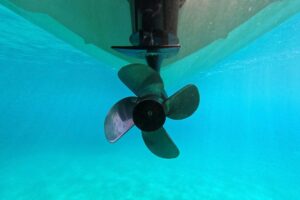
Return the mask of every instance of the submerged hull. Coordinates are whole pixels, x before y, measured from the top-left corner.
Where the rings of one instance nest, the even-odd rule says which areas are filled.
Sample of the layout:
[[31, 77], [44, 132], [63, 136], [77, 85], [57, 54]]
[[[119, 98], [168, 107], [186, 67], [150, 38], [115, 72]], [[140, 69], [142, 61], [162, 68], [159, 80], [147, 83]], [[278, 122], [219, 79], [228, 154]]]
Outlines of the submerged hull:
[[[172, 77], [166, 77], [167, 81], [183, 78], [190, 74], [203, 71], [230, 54], [239, 49], [279, 24], [294, 14], [300, 11], [300, 1], [290, 0], [279, 1], [273, 0], [225, 0], [221, 1], [201, 0], [187, 0], [181, 10], [180, 15], [178, 29], [178, 34], [182, 47], [179, 54], [175, 58], [164, 61], [163, 74], [171, 70], [177, 73], [172, 73]], [[117, 69], [128, 62], [142, 62], [125, 57], [110, 48], [113, 45], [129, 45], [129, 38], [131, 31], [130, 8], [127, 0], [103, 0], [99, 1], [93, 0], [48, 0], [44, 1], [32, 0], [0, 0], [0, 3], [29, 20], [79, 49], [99, 59], [103, 62]], [[185, 66], [180, 65], [184, 60]]]

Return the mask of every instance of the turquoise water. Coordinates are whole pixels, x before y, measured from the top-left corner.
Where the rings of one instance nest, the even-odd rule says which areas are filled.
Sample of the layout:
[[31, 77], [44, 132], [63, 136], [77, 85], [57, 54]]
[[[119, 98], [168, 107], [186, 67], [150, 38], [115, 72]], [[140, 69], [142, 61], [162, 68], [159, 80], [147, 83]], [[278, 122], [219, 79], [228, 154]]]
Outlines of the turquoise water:
[[201, 104], [199, 110], [192, 117], [182, 121], [167, 121], [166, 127], [181, 152], [180, 158], [173, 160], [162, 160], [152, 155], [145, 147], [138, 130], [134, 129], [113, 146], [106, 142], [103, 131], [103, 122], [107, 112], [115, 102], [131, 93], [118, 79], [114, 70], [97, 60], [85, 55], [0, 6], [0, 165], [0, 200], [18, 200], [101, 199], [105, 200], [126, 199], [144, 199], [159, 200], [163, 199], [254, 200], [298, 200], [300, 196], [300, 113], [300, 15], [295, 16], [286, 22], [220, 63], [210, 70], [178, 82], [167, 89], [170, 94], [188, 83], [195, 83], [201, 91]]

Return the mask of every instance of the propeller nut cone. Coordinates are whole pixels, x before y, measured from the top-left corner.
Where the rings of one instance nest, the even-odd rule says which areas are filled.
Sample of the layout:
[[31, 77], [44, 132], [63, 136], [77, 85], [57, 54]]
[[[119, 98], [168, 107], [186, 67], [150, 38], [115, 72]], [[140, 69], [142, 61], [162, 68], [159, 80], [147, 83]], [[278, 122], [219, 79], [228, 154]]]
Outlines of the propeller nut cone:
[[165, 122], [166, 118], [166, 114], [165, 114], [163, 106], [161, 104], [154, 100], [144, 100], [136, 105], [133, 111], [133, 119], [134, 123], [137, 127], [143, 131], [147, 131], [148, 132], [157, 130], [163, 126]]

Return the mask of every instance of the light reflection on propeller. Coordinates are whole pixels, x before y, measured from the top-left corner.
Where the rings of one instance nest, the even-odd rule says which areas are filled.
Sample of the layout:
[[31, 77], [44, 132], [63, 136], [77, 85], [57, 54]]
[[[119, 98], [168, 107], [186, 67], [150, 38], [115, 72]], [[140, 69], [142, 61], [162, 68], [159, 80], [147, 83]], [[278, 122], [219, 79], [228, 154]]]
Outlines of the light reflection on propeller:
[[132, 114], [137, 98], [135, 97], [128, 97], [124, 99], [123, 99], [113, 106], [113, 107], [108, 114], [105, 120], [105, 134], [108, 141], [112, 143], [116, 141], [133, 127], [134, 123], [132, 118]]

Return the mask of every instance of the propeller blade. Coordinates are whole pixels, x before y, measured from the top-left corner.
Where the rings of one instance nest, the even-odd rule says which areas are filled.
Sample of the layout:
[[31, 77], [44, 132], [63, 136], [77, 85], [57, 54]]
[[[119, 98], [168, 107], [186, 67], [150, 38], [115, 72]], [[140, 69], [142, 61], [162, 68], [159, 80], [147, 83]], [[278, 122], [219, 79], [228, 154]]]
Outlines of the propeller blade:
[[167, 133], [164, 128], [163, 128], [158, 129], [158, 130], [150, 132], [144, 132], [143, 130], [142, 135], [143, 139], [146, 145], [152, 153], [160, 157], [164, 158], [168, 158], [168, 159], [172, 158], [176, 158], [179, 154], [179, 150], [178, 149], [171, 139]]
[[119, 69], [121, 70], [117, 73], [121, 81], [135, 94], [139, 97], [142, 97], [150, 94], [151, 95], [159, 95], [159, 96], [164, 92], [164, 88], [163, 81], [158, 73], [155, 71], [150, 67], [146, 65], [140, 64], [131, 64]]
[[167, 99], [164, 104], [166, 111], [167, 115], [169, 118], [177, 120], [186, 118], [193, 114], [197, 109], [199, 105], [200, 99], [199, 91], [195, 85], [188, 85], [183, 88]]
[[134, 123], [132, 117], [133, 110], [135, 105], [136, 105], [137, 98], [135, 97], [128, 97], [121, 100], [113, 106], [106, 117], [105, 122], [105, 134], [108, 141], [112, 143], [116, 141], [133, 127]]

